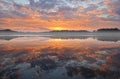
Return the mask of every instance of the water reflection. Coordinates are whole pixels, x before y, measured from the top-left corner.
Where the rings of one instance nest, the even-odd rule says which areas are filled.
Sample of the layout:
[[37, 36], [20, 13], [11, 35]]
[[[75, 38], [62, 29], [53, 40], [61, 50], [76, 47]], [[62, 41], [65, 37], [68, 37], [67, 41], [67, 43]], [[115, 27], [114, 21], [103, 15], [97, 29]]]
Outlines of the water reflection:
[[72, 36], [66, 37], [55, 36], [43, 37], [20, 37], [12, 36], [10, 37], [0, 37], [0, 79], [57, 79], [106, 79], [119, 79], [120, 77], [120, 62], [119, 64], [120, 56], [120, 37], [102, 37], [94, 36], [70, 37]]
[[[100, 36], [94, 35], [96, 36], [92, 35], [94, 36], [88, 36], [90, 35], [86, 36], [82, 35], [84, 36], [62, 36], [64, 35], [60, 36], [58, 35], [54, 35], [52, 36], [41, 36], [43, 37], [47, 37], [53, 39], [86, 39], [91, 38], [96, 39], [100, 41], [111, 41], [115, 42], [120, 41], [120, 36], [103, 36], [105, 35]], [[0, 36], [0, 40], [10, 40], [21, 37], [33, 37], [31, 36]], [[36, 37], [37, 37], [37, 36], [36, 35]]]

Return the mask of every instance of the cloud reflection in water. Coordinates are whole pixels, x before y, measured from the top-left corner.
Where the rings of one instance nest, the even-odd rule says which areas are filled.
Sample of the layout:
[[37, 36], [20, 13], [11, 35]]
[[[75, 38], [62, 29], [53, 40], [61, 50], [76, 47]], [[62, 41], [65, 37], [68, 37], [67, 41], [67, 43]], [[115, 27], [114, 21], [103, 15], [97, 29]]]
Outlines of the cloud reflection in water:
[[120, 78], [120, 65], [119, 61], [120, 57], [120, 43], [119, 41], [115, 42], [109, 41], [101, 41], [96, 39], [90, 38], [84, 39], [86, 38], [80, 39], [69, 39], [42, 37], [13, 37], [8, 40], [2, 39], [0, 39], [0, 78], [3, 79], [38, 79], [39, 77], [42, 79], [49, 79], [53, 78], [64, 79], [70, 79], [68, 78], [76, 79], [80, 78], [81, 79], [95, 78], [108, 79], [115, 79]]

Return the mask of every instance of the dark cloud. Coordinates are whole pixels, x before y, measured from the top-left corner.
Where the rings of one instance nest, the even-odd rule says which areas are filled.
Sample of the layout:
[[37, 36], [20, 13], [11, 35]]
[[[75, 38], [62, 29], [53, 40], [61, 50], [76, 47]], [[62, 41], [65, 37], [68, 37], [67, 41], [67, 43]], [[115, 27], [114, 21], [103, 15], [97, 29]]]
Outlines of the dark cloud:
[[113, 4], [114, 7], [113, 7], [116, 14], [120, 15], [120, 0], [116, 0]]
[[89, 11], [95, 10], [99, 7], [98, 6], [94, 4], [91, 4], [84, 10]]
[[8, 17], [6, 12], [4, 12], [0, 10], [0, 18], [3, 18]]
[[27, 15], [18, 11], [12, 11], [11, 13], [15, 15], [13, 16], [24, 17]]
[[30, 5], [32, 8], [36, 8], [40, 10], [42, 9], [46, 9], [47, 10], [53, 8], [54, 8], [54, 7], [56, 4], [56, 0], [42, 0], [35, 2], [35, 0], [30, 0]]
[[103, 18], [103, 20], [110, 21], [120, 21], [120, 16], [116, 16], [110, 15], [105, 18]]

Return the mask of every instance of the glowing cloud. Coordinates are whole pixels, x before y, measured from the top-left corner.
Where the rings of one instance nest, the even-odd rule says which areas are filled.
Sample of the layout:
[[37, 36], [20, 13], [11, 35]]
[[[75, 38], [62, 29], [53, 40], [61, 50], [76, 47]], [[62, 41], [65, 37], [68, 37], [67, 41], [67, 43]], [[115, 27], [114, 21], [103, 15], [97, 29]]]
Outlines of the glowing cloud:
[[22, 31], [39, 31], [58, 30], [77, 30], [79, 29], [92, 30], [105, 27], [115, 27], [120, 28], [120, 9], [119, 4], [120, 6], [120, 0], [18, 0], [0, 0], [0, 29], [7, 28]]

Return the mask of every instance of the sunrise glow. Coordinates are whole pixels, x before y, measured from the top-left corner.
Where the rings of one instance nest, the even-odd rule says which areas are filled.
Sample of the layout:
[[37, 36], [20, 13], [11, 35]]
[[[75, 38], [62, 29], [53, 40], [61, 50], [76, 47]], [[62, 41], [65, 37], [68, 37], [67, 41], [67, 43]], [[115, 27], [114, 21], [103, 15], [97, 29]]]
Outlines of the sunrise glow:
[[64, 30], [64, 29], [60, 27], [57, 27], [53, 28], [53, 30]]
[[120, 6], [120, 0], [55, 0], [57, 1], [51, 0], [45, 0], [47, 1], [41, 0], [19, 0], [21, 1], [15, 0], [0, 0], [0, 29], [10, 29], [20, 31], [40, 31], [38, 32], [53, 30], [93, 30], [101, 28], [120, 28], [120, 9], [119, 4]]

